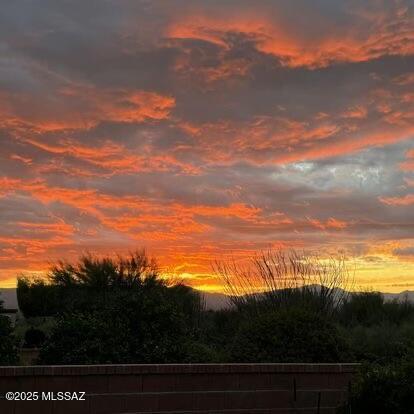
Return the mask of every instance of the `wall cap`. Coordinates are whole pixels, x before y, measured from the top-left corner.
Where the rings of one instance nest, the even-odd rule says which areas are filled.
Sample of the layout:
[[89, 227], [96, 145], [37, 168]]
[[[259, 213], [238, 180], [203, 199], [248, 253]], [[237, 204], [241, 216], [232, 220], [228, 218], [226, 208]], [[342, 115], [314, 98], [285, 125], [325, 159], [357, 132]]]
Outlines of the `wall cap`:
[[334, 374], [353, 373], [359, 368], [360, 364], [354, 363], [330, 364], [308, 364], [294, 363], [290, 364], [282, 363], [248, 363], [244, 364], [140, 364], [94, 365], [66, 365], [44, 366], [6, 366], [0, 367], [0, 377], [9, 376], [60, 376], [83, 375], [115, 375], [148, 374], [174, 374], [221, 373], [225, 374], [232, 373], [330, 373]]

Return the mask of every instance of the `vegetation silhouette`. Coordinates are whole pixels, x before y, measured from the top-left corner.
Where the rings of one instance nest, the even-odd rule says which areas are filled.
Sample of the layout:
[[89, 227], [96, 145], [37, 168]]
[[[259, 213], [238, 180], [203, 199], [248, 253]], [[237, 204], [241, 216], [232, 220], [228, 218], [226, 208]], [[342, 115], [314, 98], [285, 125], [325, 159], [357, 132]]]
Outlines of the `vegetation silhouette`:
[[309, 254], [293, 251], [285, 252], [281, 250], [269, 250], [254, 256], [246, 262], [241, 263], [234, 260], [216, 261], [213, 265], [214, 272], [222, 280], [226, 292], [234, 306], [240, 310], [245, 309], [256, 312], [283, 309], [297, 306], [310, 308], [317, 312], [331, 314], [335, 311], [346, 301], [348, 294], [347, 289], [352, 287], [353, 278], [349, 270], [344, 257], [332, 257], [324, 260]]
[[3, 309], [3, 302], [0, 298], [0, 365], [15, 365], [18, 361], [18, 351], [16, 339], [13, 334], [13, 330], [12, 325], [9, 318], [1, 314]]
[[[360, 362], [364, 365], [351, 392], [350, 402], [353, 413], [411, 413], [414, 406], [412, 387], [412, 363], [414, 359], [414, 305], [406, 301], [386, 302], [381, 294], [374, 292], [348, 293], [353, 286], [353, 277], [343, 257], [324, 260], [298, 252], [269, 251], [253, 257], [247, 265], [236, 261], [214, 262], [214, 271], [223, 281], [230, 303], [228, 308], [215, 311], [206, 309], [201, 293], [176, 281], [163, 277], [154, 259], [149, 258], [144, 250], [138, 250], [127, 257], [101, 258], [89, 254], [81, 257], [77, 263], [60, 262], [52, 267], [46, 280], [19, 278], [17, 294], [20, 308], [28, 321], [41, 317], [46, 321], [39, 362], [50, 364], [223, 362]], [[376, 395], [391, 395], [385, 412], [374, 400]], [[38, 339], [41, 335], [32, 331], [25, 339]], [[11, 331], [6, 329], [6, 337], [10, 339]]]

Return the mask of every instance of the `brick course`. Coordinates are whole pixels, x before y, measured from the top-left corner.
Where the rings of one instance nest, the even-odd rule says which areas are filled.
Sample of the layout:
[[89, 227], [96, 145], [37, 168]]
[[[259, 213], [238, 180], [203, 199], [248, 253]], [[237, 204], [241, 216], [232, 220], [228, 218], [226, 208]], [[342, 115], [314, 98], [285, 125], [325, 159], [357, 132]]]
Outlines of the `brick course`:
[[210, 413], [262, 413], [334, 413], [336, 408], [346, 400], [349, 384], [358, 365], [354, 364], [165, 364], [161, 365], [108, 365], [0, 367], [0, 396], [4, 397], [6, 391], [86, 391], [86, 402], [10, 401], [0, 398], [0, 414], [28, 413], [33, 414], [78, 414], [111, 414], [168, 413], [173, 414]]

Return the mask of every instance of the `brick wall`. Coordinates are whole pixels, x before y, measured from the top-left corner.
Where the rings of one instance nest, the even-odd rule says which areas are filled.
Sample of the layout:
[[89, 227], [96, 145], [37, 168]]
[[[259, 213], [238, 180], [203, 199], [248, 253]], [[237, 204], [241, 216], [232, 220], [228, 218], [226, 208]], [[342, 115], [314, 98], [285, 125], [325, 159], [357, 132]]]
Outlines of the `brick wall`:
[[304, 413], [335, 413], [335, 408], [346, 399], [347, 390], [357, 365], [353, 364], [174, 364], [172, 365], [122, 365], [64, 366], [0, 367], [0, 394], [3, 398], [6, 391], [82, 391], [86, 392], [86, 401], [8, 401], [0, 398], [0, 414], [108, 414], [169, 413], [179, 414], [202, 413], [267, 413]]

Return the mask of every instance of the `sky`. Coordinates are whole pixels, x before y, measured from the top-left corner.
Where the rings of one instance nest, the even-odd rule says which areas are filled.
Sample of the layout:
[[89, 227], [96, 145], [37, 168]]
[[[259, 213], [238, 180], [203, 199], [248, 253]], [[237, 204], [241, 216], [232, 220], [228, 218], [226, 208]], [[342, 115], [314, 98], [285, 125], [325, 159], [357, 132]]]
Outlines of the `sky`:
[[202, 290], [220, 290], [219, 280], [212, 273], [211, 262], [228, 257], [244, 258], [266, 248], [299, 249], [323, 256], [344, 254], [355, 269], [356, 286], [392, 292], [414, 289], [414, 0], [255, 0], [171, 0], [16, 0], [2, 3], [0, 15], [0, 286], [14, 286], [17, 274], [40, 275], [57, 259], [73, 260], [86, 251], [102, 255], [121, 254], [143, 246], [156, 257], [163, 268]]

